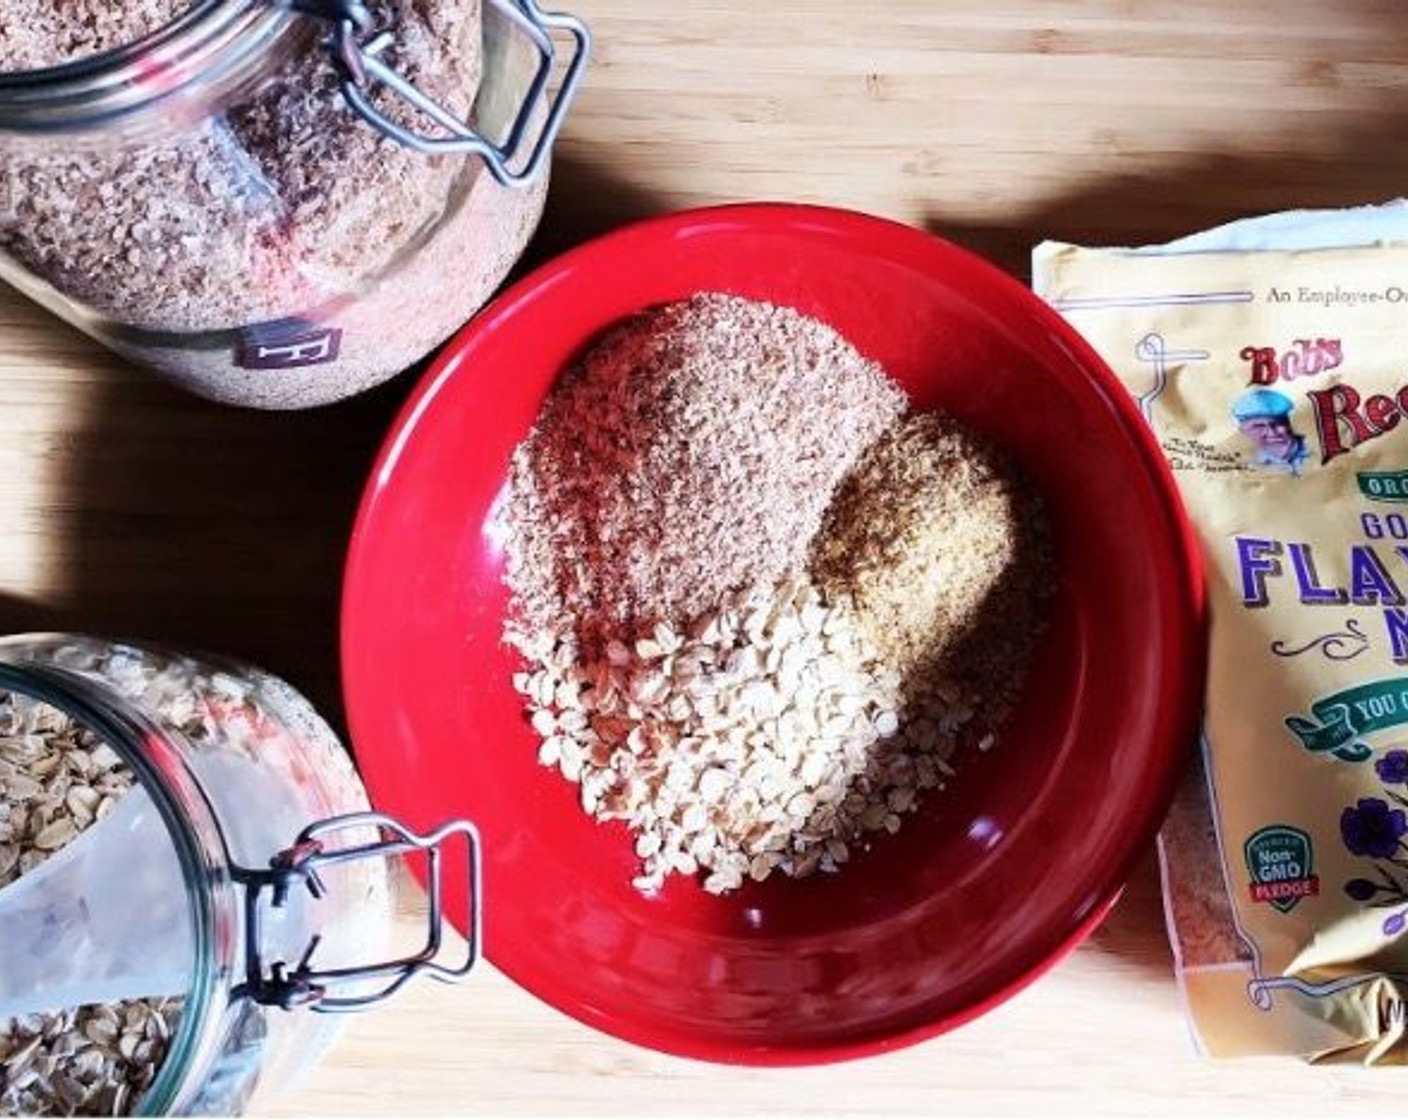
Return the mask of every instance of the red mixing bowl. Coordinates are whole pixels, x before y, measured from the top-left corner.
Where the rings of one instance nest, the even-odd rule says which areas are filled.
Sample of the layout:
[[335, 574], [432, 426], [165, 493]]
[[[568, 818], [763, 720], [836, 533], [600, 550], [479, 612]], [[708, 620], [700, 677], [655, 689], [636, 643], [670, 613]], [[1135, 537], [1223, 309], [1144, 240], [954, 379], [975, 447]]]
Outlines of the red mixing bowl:
[[[1204, 661], [1202, 592], [1194, 543], [1160, 451], [1122, 387], [1075, 331], [1018, 283], [962, 250], [914, 229], [854, 213], [787, 205], [744, 205], [677, 214], [628, 227], [562, 256], [507, 292], [446, 347], [395, 425], [369, 483], [352, 542], [343, 607], [343, 668], [352, 739], [377, 806], [422, 827], [468, 816], [483, 834], [485, 953], [507, 976], [560, 1010], [616, 1036], [676, 1054], [729, 1062], [783, 1064], [828, 1061], [887, 1050], [949, 1029], [994, 1006], [1053, 965], [1099, 922], [1162, 818], [1194, 734]], [[839, 874], [794, 882], [779, 875], [719, 899], [679, 875], [651, 899], [631, 888], [636, 862], [625, 826], [596, 824], [579, 809], [575, 788], [536, 762], [536, 742], [510, 681], [516, 656], [499, 641], [505, 608], [502, 543], [489, 528], [513, 449], [527, 434], [556, 375], [604, 328], [641, 307], [717, 290], [791, 306], [832, 325], [905, 386], [918, 408], [943, 408], [1007, 447], [1045, 493], [1055, 540], [1056, 607], [1017, 711], [994, 749], [964, 765], [957, 780]]]

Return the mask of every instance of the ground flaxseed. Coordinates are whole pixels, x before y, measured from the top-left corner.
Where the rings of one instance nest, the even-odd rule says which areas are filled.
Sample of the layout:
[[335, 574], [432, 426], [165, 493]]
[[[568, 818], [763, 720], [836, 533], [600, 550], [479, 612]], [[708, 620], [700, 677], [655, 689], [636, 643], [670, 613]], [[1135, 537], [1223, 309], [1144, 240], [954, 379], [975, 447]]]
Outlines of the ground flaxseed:
[[812, 548], [811, 571], [825, 592], [853, 600], [861, 624], [886, 661], [903, 675], [906, 701], [922, 706], [937, 696], [948, 706], [959, 700], [980, 712], [982, 725], [994, 726], [1011, 700], [1044, 619], [1050, 553], [1042, 506], [1035, 491], [1004, 455], [963, 425], [932, 412], [911, 415], [873, 444], [840, 487]]

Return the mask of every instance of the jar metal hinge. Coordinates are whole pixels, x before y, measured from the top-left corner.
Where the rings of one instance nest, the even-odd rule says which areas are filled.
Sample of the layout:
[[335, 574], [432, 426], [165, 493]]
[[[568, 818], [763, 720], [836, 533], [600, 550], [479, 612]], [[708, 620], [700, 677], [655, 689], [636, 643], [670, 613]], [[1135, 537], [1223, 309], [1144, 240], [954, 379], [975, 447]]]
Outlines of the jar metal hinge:
[[[323, 42], [339, 72], [343, 97], [354, 112], [384, 135], [422, 154], [474, 155], [481, 158], [495, 179], [503, 185], [520, 185], [535, 179], [543, 168], [579, 86], [590, 54], [592, 36], [583, 21], [567, 13], [543, 11], [534, 0], [485, 0], [512, 23], [537, 53], [539, 64], [505, 137], [496, 143], [422, 91], [383, 59], [396, 40], [393, 33], [375, 31], [373, 13], [362, 0], [273, 0], [281, 7], [320, 20], [330, 28]], [[373, 94], [382, 87], [409, 104], [439, 132], [420, 131], [403, 126], [378, 107]], [[552, 32], [564, 33], [572, 43], [555, 96], [549, 90], [561, 53]]]
[[[233, 868], [232, 878], [245, 889], [245, 980], [233, 994], [289, 1010], [304, 1006], [320, 1012], [353, 1012], [387, 1000], [417, 975], [424, 974], [446, 982], [466, 977], [478, 960], [482, 938], [482, 919], [479, 892], [482, 873], [479, 838], [474, 826], [466, 821], [453, 822], [428, 835], [418, 835], [383, 813], [366, 812], [322, 820], [303, 830], [291, 847], [272, 857], [268, 869]], [[425, 853], [428, 905], [426, 942], [421, 950], [409, 956], [379, 963], [320, 969], [313, 962], [322, 938], [313, 936], [297, 964], [267, 959], [264, 910], [284, 908], [295, 891], [306, 889], [316, 901], [328, 893], [320, 870], [354, 861], [387, 859], [416, 852]], [[462, 837], [466, 847], [467, 884], [466, 949], [463, 961], [448, 965], [440, 959], [444, 943], [443, 860], [447, 843]], [[333, 837], [365, 834], [374, 829], [380, 839], [339, 848], [329, 845]]]

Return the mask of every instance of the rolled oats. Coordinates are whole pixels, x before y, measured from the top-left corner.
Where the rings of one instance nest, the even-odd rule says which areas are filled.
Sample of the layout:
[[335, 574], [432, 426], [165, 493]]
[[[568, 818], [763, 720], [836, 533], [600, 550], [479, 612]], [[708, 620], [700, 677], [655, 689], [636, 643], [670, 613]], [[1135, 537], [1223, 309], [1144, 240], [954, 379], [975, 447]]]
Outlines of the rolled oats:
[[[635, 885], [654, 890], [672, 873], [706, 872], [705, 889], [718, 894], [778, 872], [797, 877], [839, 868], [867, 832], [894, 832], [918, 803], [917, 790], [942, 784], [934, 765], [954, 747], [955, 734], [937, 729], [924, 741], [900, 734], [898, 674], [883, 667], [846, 603], [826, 604], [807, 581], [795, 578], [767, 591], [737, 592], [677, 634], [671, 631], [629, 646], [607, 646], [600, 661], [564, 659], [563, 650], [583, 656], [571, 635], [562, 634], [533, 672], [517, 676], [534, 728], [545, 735], [538, 758], [581, 786], [583, 807], [600, 820], [623, 820], [632, 828], [642, 869]], [[637, 697], [634, 713], [604, 720], [598, 712], [623, 692]], [[563, 694], [560, 684], [577, 678], [594, 682]], [[555, 682], [549, 693], [533, 685], [542, 672]], [[524, 653], [540, 648], [532, 637], [517, 639]], [[550, 706], [536, 706], [544, 691], [551, 696]], [[559, 706], [558, 695], [570, 696], [572, 708]]]
[[93, 733], [54, 708], [15, 694], [0, 693], [0, 815], [0, 889], [50, 856], [96, 819], [106, 798], [120, 795], [133, 785], [134, 777], [115, 752], [99, 741]]
[[152, 1083], [181, 1010], [180, 999], [126, 1001], [115, 1005], [100, 1005], [0, 1020], [0, 1116], [84, 1116], [123, 1115]]
[[[46, 1014], [0, 1019], [0, 1115], [119, 1115], [135, 1110], [160, 1069], [184, 1003], [179, 997], [87, 1005]], [[61, 710], [21, 694], [0, 692], [0, 906], [5, 887], [49, 858], [106, 815], [134, 785], [135, 775], [115, 750]], [[299, 707], [281, 703], [280, 683], [261, 675], [255, 684], [225, 672], [209, 672], [195, 662], [123, 646], [78, 639], [46, 650], [55, 667], [100, 679], [143, 711], [159, 713], [197, 750], [231, 751], [274, 767], [288, 746], [277, 739], [293, 734], [310, 750], [328, 733], [297, 726]], [[319, 770], [329, 781], [350, 764], [336, 755]]]
[[[165, 999], [81, 1007], [53, 1013], [0, 1019], [0, 1115], [122, 1115], [150, 1084], [163, 1058], [172, 1026], [180, 1014], [181, 1000]], [[86, 728], [57, 709], [17, 694], [0, 694], [0, 889], [37, 867], [102, 816], [135, 780], [118, 755]]]

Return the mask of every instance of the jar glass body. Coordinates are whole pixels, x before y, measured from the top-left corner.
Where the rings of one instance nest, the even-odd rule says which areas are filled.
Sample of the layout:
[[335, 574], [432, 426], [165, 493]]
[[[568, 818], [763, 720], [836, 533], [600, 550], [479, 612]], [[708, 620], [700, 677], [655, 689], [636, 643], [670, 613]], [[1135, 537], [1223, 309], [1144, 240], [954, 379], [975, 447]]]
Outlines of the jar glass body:
[[[485, 304], [526, 246], [541, 215], [547, 187], [545, 174], [525, 185], [501, 185], [478, 158], [422, 154], [384, 136], [348, 109], [317, 21], [257, 1], [206, 2], [163, 36], [95, 61], [92, 74], [71, 67], [8, 76], [9, 90], [0, 88], [0, 276], [121, 354], [208, 398], [258, 408], [307, 408], [345, 398], [387, 379], [429, 353]], [[532, 88], [540, 59], [502, 7], [473, 0], [435, 0], [424, 5], [385, 4], [396, 39], [386, 57], [432, 98], [491, 138], [507, 133]], [[34, 105], [91, 96], [99, 86], [109, 101], [126, 89], [111, 112], [89, 114], [79, 125], [59, 111], [46, 118]], [[406, 120], [412, 111], [383, 91], [378, 94], [389, 114]]]
[[[240, 882], [240, 868], [265, 868], [310, 823], [367, 810], [366, 794], [338, 740], [312, 707], [287, 684], [255, 668], [69, 635], [31, 635], [0, 639], [0, 691], [39, 699], [71, 716], [119, 753], [156, 804], [179, 857], [194, 950], [189, 983], [165, 1059], [136, 1107], [141, 1114], [231, 1115], [242, 1111], [253, 1094], [282, 1092], [312, 1066], [333, 1042], [342, 1017], [259, 1005], [247, 992], [247, 892]], [[393, 911], [387, 861], [365, 860], [336, 868], [324, 898], [300, 911], [292, 937], [319, 936], [319, 955], [337, 961], [377, 959], [391, 939]]]

